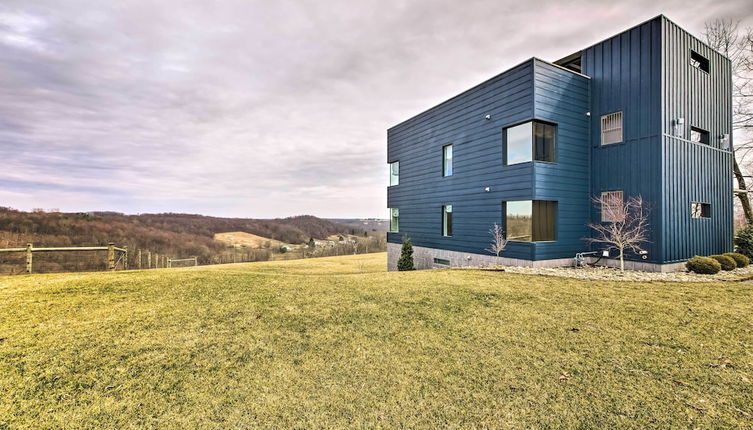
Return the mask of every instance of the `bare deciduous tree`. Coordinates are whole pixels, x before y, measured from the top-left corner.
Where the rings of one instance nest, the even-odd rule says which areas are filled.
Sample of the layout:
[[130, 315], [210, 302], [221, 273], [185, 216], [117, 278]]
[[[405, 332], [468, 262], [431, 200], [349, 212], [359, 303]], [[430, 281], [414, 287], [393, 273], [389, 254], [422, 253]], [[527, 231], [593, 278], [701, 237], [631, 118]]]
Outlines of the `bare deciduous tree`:
[[739, 22], [717, 19], [706, 23], [705, 37], [708, 44], [715, 49], [729, 58], [731, 62], [733, 83], [733, 128], [734, 134], [732, 150], [733, 154], [733, 171], [739, 190], [737, 194], [747, 223], [753, 223], [753, 211], [748, 193], [746, 178], [750, 178], [743, 170], [749, 163], [746, 159], [753, 149], [753, 136], [751, 132], [753, 128], [753, 28], [748, 28], [743, 31], [739, 27]]
[[504, 233], [504, 231], [496, 222], [489, 231], [489, 233], [492, 237], [492, 241], [489, 248], [485, 250], [499, 257], [501, 252], [504, 250], [508, 242]]
[[648, 241], [648, 221], [649, 209], [640, 196], [634, 196], [627, 199], [615, 199], [614, 196], [606, 195], [602, 197], [592, 197], [594, 204], [601, 210], [603, 223], [589, 223], [588, 227], [595, 231], [595, 237], [587, 238], [585, 240], [592, 243], [603, 243], [609, 245], [607, 249], [615, 249], [619, 251], [620, 269], [624, 272], [624, 254], [626, 250], [631, 250], [637, 253], [643, 251], [641, 245]]

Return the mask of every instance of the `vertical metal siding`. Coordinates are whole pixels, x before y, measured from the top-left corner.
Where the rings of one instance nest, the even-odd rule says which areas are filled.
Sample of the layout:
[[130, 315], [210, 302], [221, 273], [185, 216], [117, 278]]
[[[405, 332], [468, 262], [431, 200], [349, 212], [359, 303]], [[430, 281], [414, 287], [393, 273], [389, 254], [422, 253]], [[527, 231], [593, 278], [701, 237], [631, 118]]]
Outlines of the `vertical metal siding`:
[[[664, 227], [662, 240], [664, 244], [663, 257], [664, 262], [680, 261], [696, 255], [708, 255], [730, 251], [732, 247], [733, 224], [732, 163], [731, 152], [722, 149], [720, 135], [731, 134], [732, 121], [731, 102], [731, 69], [729, 60], [707, 46], [664, 17], [663, 22], [663, 110], [662, 125], [664, 137], [662, 142], [664, 183], [662, 213]], [[711, 203], [711, 219], [692, 219], [690, 211], [691, 202]], [[709, 59], [710, 69], [708, 74], [690, 65], [690, 53], [691, 49]], [[691, 125], [709, 131], [710, 144], [706, 145], [689, 141]], [[674, 121], [678, 118], [684, 118], [685, 122], [681, 136], [674, 137]]]
[[[584, 50], [582, 59], [584, 73], [592, 78], [591, 114], [591, 194], [598, 197], [603, 191], [622, 190], [626, 198], [641, 195], [653, 208], [650, 218], [650, 238], [645, 247], [649, 252], [649, 262], [661, 262], [660, 242], [661, 236], [661, 119], [661, 18], [656, 18]], [[601, 146], [600, 116], [618, 111], [623, 111], [623, 142]], [[591, 207], [591, 218], [593, 222], [600, 222], [600, 211]]]

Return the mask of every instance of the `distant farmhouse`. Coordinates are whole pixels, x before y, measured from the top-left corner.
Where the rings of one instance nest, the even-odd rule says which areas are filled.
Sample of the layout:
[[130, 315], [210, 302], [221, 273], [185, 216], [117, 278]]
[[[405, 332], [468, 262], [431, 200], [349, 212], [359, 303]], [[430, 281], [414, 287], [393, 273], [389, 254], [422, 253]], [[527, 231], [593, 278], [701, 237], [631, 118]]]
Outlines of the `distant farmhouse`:
[[548, 267], [570, 265], [576, 253], [603, 249], [584, 240], [593, 234], [586, 224], [609, 222], [590, 199], [602, 196], [619, 200], [639, 195], [650, 204], [649, 239], [643, 246], [645, 253], [627, 255], [629, 268], [657, 271], [676, 270], [688, 257], [732, 251], [733, 227], [731, 129], [731, 61], [661, 15], [553, 63], [534, 57], [388, 130], [388, 160], [391, 175], [387, 201], [391, 217], [388, 236], [389, 268], [395, 270], [403, 235], [412, 240], [417, 268], [475, 265], [490, 261], [488, 230], [496, 223], [505, 229], [509, 242], [502, 254], [504, 264]]

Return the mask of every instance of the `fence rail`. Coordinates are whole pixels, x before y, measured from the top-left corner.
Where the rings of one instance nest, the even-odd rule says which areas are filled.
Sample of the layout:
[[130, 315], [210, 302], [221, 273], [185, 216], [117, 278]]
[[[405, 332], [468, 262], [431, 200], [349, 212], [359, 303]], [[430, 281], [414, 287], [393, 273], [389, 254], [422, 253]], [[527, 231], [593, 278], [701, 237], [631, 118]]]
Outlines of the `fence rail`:
[[[31, 242], [24, 248], [10, 248], [0, 249], [1, 253], [26, 252], [26, 273], [33, 274], [33, 253], [38, 252], [72, 252], [95, 251], [107, 251], [107, 266], [108, 270], [115, 270], [118, 264], [122, 259], [124, 269], [128, 268], [128, 251], [127, 247], [116, 247], [113, 243], [109, 243], [108, 246], [88, 247], [40, 247], [34, 248]], [[116, 253], [120, 253], [120, 258], [116, 260]]]

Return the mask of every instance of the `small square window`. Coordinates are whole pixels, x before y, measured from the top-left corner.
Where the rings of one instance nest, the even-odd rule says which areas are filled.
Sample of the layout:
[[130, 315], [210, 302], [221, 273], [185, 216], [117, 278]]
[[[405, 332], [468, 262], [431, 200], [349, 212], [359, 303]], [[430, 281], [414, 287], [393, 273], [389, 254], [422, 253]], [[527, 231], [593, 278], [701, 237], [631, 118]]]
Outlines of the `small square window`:
[[390, 171], [390, 180], [389, 184], [390, 186], [394, 186], [399, 184], [399, 161], [394, 161], [396, 162], [389, 163]]
[[399, 209], [397, 208], [391, 208], [390, 211], [390, 232], [399, 232]]
[[691, 127], [691, 131], [690, 138], [691, 141], [708, 145], [710, 142], [709, 132], [705, 130], [695, 127]]
[[690, 59], [690, 66], [694, 67], [709, 74], [710, 66], [709, 60], [705, 57], [696, 52], [691, 50]]
[[706, 203], [696, 202], [691, 202], [691, 214], [692, 218], [697, 218], [695, 219], [704, 218], [710, 218], [711, 216], [710, 208], [710, 204]]
[[443, 147], [443, 176], [451, 176], [453, 173], [453, 145], [450, 144]]
[[618, 222], [623, 221], [625, 216], [624, 211], [624, 202], [623, 191], [607, 191], [601, 193], [601, 208], [600, 206], [601, 214], [601, 222]]
[[442, 207], [443, 219], [443, 228], [442, 232], [443, 236], [447, 237], [451, 237], [453, 235], [452, 226], [452, 212], [453, 210], [452, 205], [446, 205]]
[[601, 116], [601, 145], [605, 145], [623, 142], [623, 115], [622, 111], [621, 111]]

